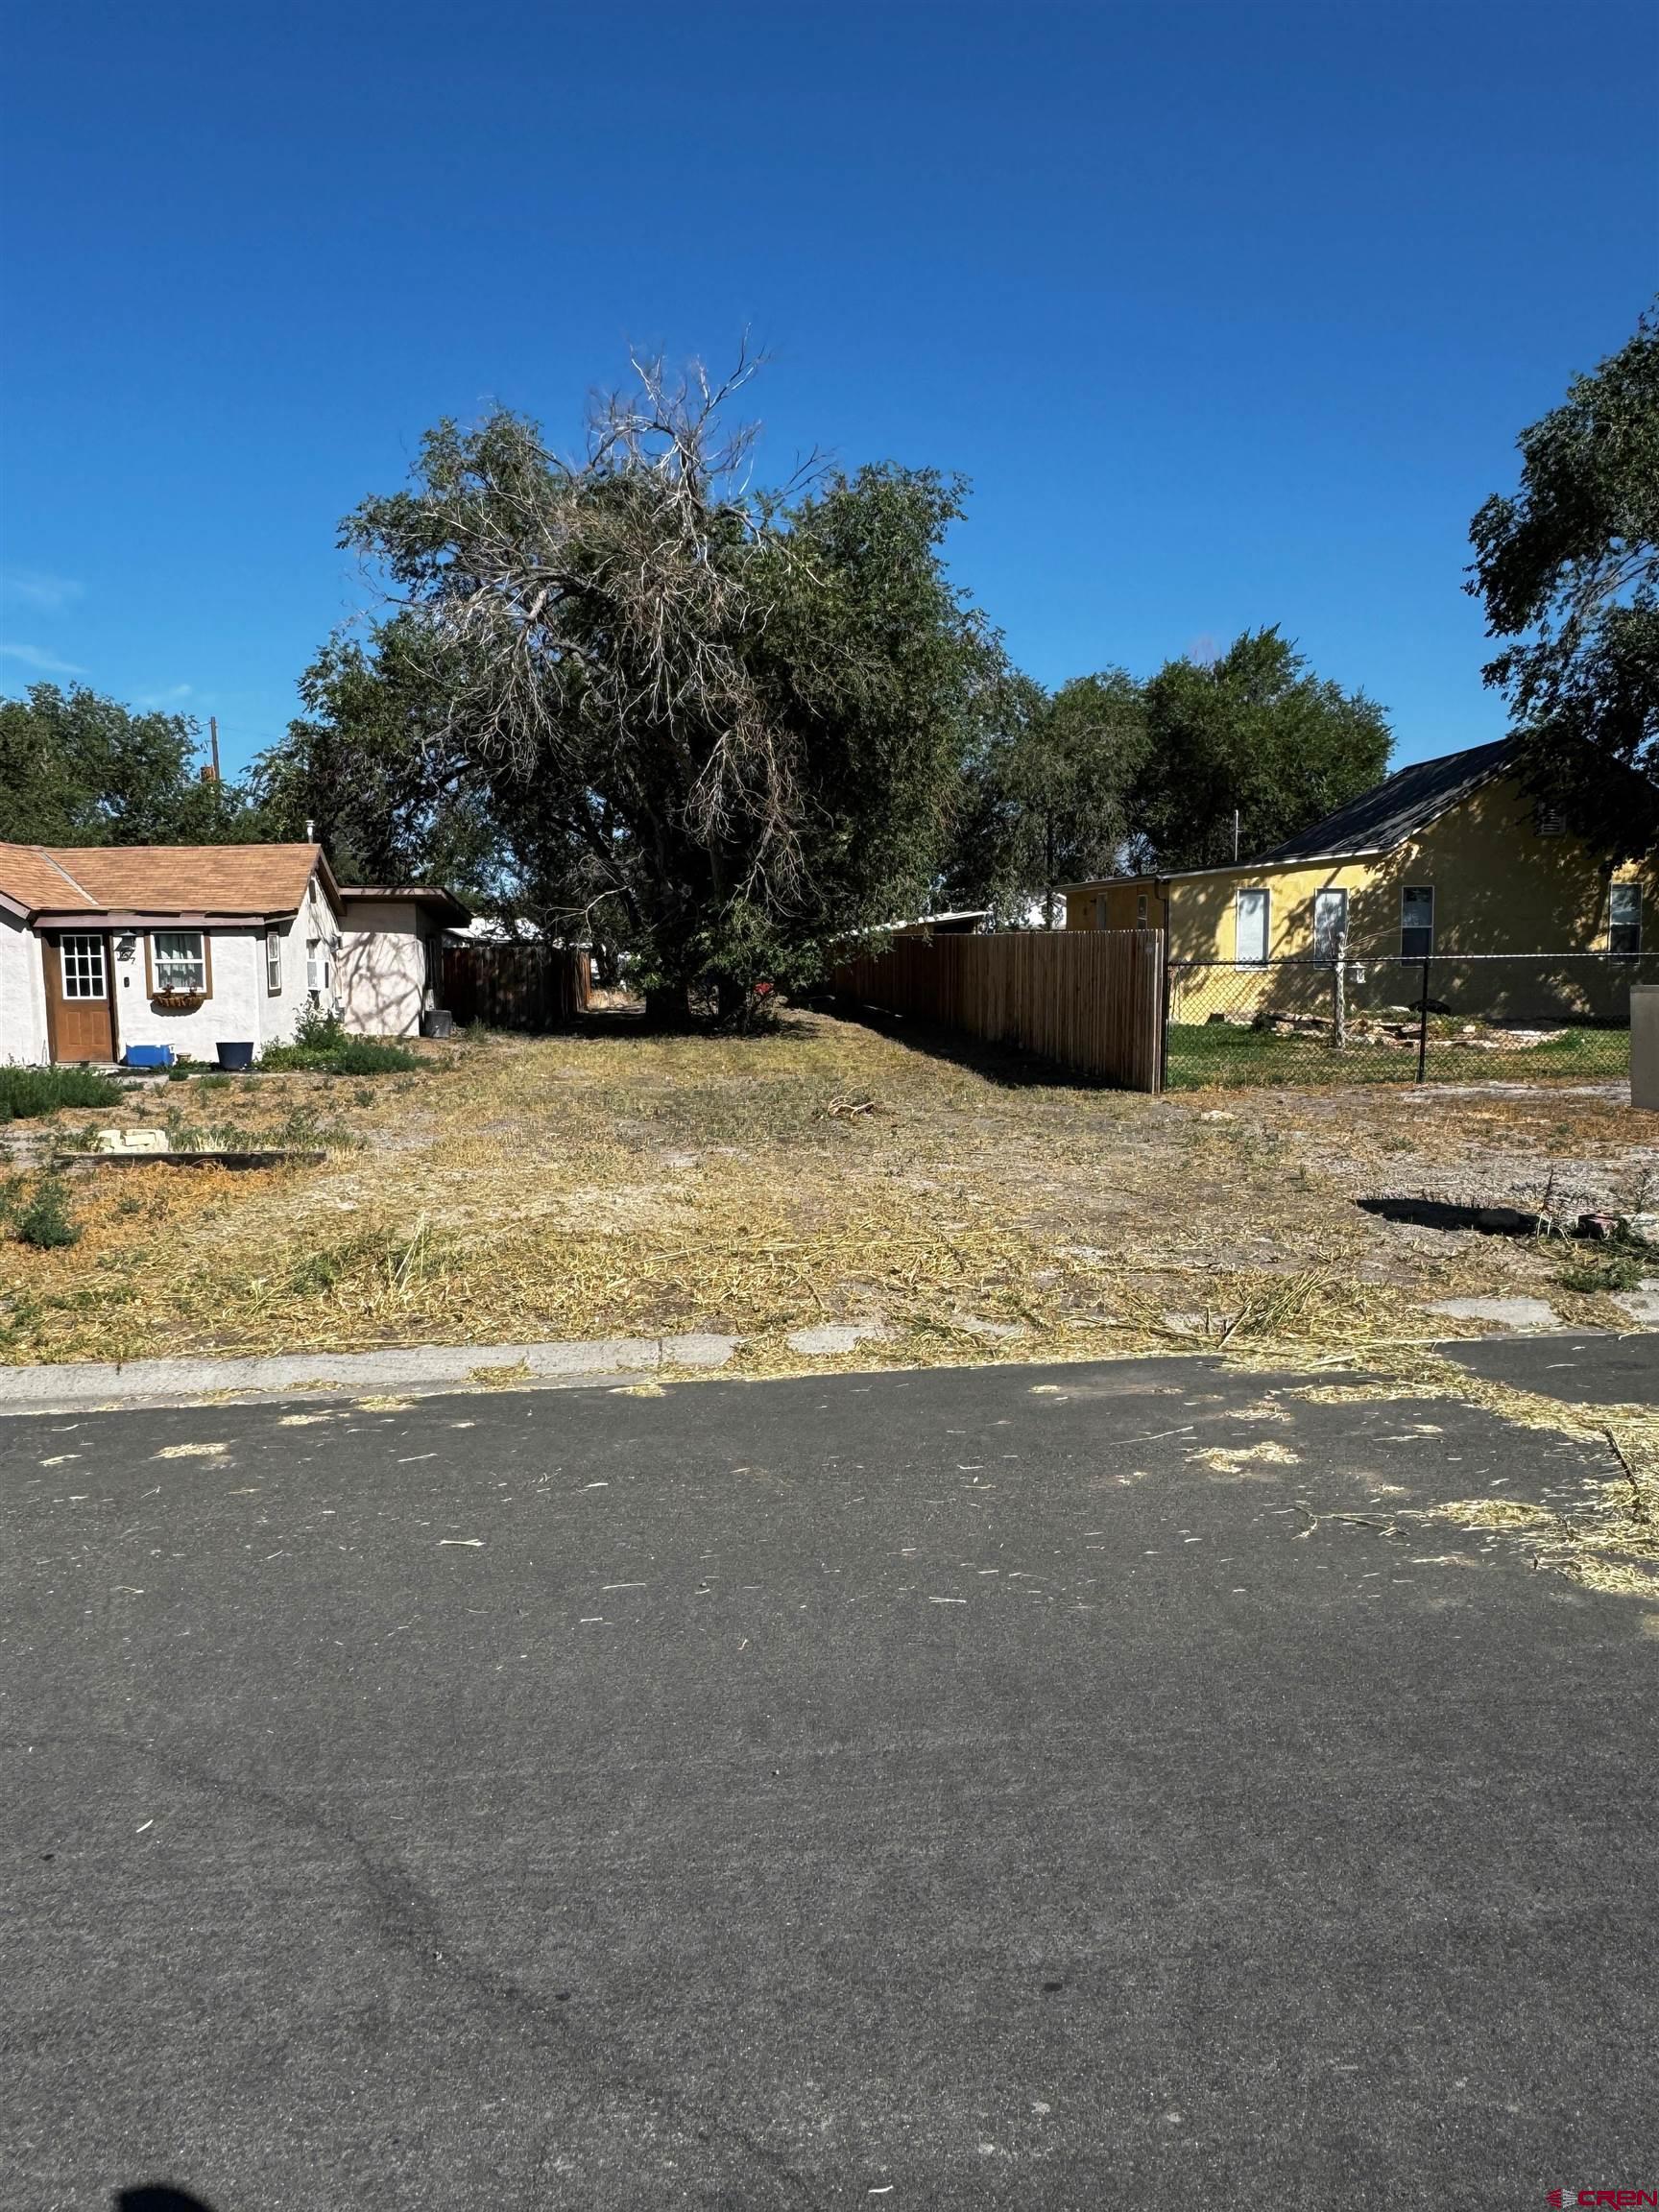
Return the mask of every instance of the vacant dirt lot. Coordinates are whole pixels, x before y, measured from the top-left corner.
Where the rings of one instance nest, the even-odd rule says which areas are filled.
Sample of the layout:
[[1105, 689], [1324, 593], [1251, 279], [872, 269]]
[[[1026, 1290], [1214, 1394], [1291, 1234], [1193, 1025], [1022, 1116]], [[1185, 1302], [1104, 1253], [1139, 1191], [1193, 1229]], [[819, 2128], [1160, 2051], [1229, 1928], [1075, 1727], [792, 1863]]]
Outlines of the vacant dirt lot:
[[[39, 1252], [0, 1232], [0, 1355], [12, 1361], [126, 1358], [189, 1350], [325, 1350], [416, 1341], [482, 1342], [707, 1329], [744, 1336], [738, 1364], [757, 1373], [805, 1363], [788, 1334], [827, 1321], [879, 1325], [856, 1349], [858, 1363], [1109, 1353], [1200, 1342], [1293, 1346], [1302, 1354], [1481, 1329], [1427, 1311], [1447, 1296], [1528, 1295], [1573, 1324], [1624, 1322], [1607, 1295], [1632, 1273], [1586, 1274], [1582, 1249], [1391, 1224], [1358, 1210], [1358, 1196], [1401, 1192], [1632, 1210], [1659, 1189], [1659, 1118], [1633, 1115], [1613, 1091], [1591, 1088], [1183, 1094], [1160, 1101], [1044, 1082], [992, 1054], [955, 1060], [828, 1017], [803, 1016], [754, 1041], [650, 1040], [624, 1030], [567, 1039], [481, 1038], [423, 1048], [420, 1072], [370, 1082], [300, 1075], [173, 1086], [123, 1108], [126, 1125], [167, 1122], [179, 1141], [322, 1144], [323, 1166], [236, 1172], [143, 1166], [72, 1171], [79, 1243]], [[67, 1114], [7, 1133], [12, 1213], [52, 1146], [75, 1142], [88, 1117]]]

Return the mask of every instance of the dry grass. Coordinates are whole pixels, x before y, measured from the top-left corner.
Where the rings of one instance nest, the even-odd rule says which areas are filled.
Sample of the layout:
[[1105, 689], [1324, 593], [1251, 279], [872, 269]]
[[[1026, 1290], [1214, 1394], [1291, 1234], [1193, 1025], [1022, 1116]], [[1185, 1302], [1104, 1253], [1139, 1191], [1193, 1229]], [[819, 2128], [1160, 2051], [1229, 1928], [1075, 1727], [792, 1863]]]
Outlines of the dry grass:
[[[1498, 1238], [1414, 1230], [1361, 1215], [1350, 1201], [1366, 1190], [1430, 1188], [1526, 1199], [1548, 1185], [1584, 1205], [1637, 1204], [1659, 1161], [1648, 1122], [1602, 1094], [1560, 1091], [1183, 1094], [1164, 1101], [1028, 1080], [1016, 1065], [935, 1057], [853, 1024], [804, 1015], [770, 1038], [650, 1040], [624, 1032], [548, 1040], [490, 1038], [423, 1048], [421, 1073], [369, 1082], [298, 1074], [156, 1097], [122, 1114], [133, 1126], [182, 1116], [245, 1144], [305, 1131], [329, 1149], [323, 1166], [295, 1170], [87, 1170], [73, 1184], [82, 1242], [57, 1253], [0, 1239], [0, 1356], [19, 1362], [216, 1351], [330, 1351], [415, 1341], [511, 1342], [707, 1329], [744, 1336], [738, 1367], [758, 1374], [803, 1364], [783, 1341], [790, 1330], [827, 1319], [881, 1319], [891, 1334], [853, 1356], [857, 1364], [1008, 1357], [1070, 1358], [1196, 1344], [1320, 1351], [1448, 1332], [1424, 1304], [1457, 1292], [1543, 1294], [1568, 1321], [1618, 1318], [1604, 1299], [1561, 1287], [1559, 1253]], [[84, 1117], [59, 1115], [12, 1145], [68, 1142]]]
[[1439, 1399], [1481, 1407], [1513, 1426], [1553, 1432], [1587, 1448], [1606, 1471], [1589, 1481], [1575, 1510], [1556, 1510], [1530, 1503], [1481, 1497], [1395, 1512], [1397, 1527], [1452, 1527], [1515, 1547], [1534, 1568], [1561, 1574], [1592, 1590], [1659, 1603], [1659, 1410], [1646, 1406], [1575, 1407], [1473, 1374], [1427, 1350], [1404, 1350], [1365, 1358], [1369, 1373], [1363, 1382], [1308, 1386], [1292, 1395], [1333, 1405]]

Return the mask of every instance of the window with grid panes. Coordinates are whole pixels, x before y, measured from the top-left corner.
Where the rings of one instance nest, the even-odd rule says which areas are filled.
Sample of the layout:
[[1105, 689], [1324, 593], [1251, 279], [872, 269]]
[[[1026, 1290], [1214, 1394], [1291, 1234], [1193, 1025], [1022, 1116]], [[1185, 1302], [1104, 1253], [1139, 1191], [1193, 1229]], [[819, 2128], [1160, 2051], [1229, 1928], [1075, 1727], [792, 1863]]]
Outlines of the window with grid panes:
[[88, 934], [69, 934], [60, 939], [60, 956], [63, 996], [65, 999], [101, 1000], [107, 997], [106, 941], [100, 936]]

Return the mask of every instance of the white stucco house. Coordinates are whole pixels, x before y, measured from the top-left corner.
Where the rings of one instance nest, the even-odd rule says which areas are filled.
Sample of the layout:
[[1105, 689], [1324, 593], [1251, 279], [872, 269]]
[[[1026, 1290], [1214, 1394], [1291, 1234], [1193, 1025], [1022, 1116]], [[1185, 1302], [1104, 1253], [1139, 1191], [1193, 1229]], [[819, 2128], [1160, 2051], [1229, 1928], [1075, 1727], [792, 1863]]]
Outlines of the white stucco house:
[[0, 1062], [119, 1062], [132, 1046], [171, 1046], [179, 1055], [212, 1062], [222, 1042], [261, 1047], [289, 1040], [307, 1007], [339, 1014], [348, 1026], [367, 1034], [412, 1034], [434, 998], [437, 976], [424, 946], [450, 917], [466, 921], [468, 911], [446, 894], [414, 887], [341, 891], [317, 844], [63, 848], [0, 843]]
[[419, 1033], [422, 1013], [441, 1005], [442, 950], [445, 931], [465, 928], [471, 921], [469, 910], [446, 891], [427, 886], [341, 886], [343, 916], [339, 968], [345, 1027], [366, 1035], [397, 1036]]

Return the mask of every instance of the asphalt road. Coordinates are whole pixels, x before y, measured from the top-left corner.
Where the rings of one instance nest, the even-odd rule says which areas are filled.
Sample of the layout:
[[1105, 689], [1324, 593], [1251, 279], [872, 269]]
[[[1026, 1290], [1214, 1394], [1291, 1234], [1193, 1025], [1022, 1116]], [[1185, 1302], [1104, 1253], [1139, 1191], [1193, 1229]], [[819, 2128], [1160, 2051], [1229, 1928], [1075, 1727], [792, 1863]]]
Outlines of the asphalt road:
[[1447, 1404], [1315, 1405], [1185, 1361], [426, 1400], [411, 1410], [230, 1408], [0, 1421], [5, 1956], [0, 1965], [0, 2201], [19, 2212], [196, 2203], [223, 2212], [547, 2206], [1543, 2206], [1549, 2188], [1659, 2186], [1657, 1613], [1531, 1570], [1506, 1538], [1387, 1533], [1391, 1510], [1483, 1495], [1571, 1501], [1605, 1470], [1584, 1447]]

